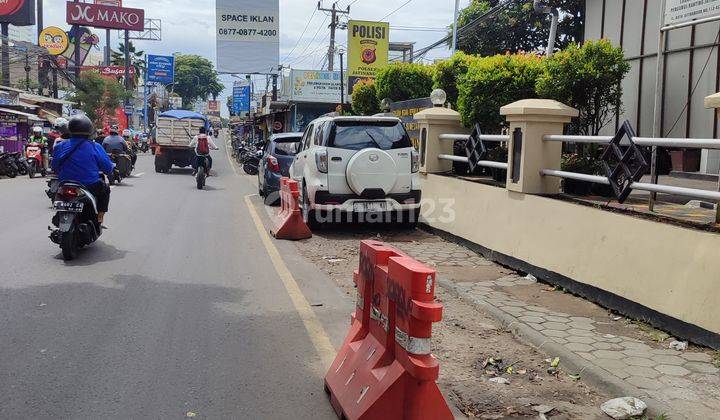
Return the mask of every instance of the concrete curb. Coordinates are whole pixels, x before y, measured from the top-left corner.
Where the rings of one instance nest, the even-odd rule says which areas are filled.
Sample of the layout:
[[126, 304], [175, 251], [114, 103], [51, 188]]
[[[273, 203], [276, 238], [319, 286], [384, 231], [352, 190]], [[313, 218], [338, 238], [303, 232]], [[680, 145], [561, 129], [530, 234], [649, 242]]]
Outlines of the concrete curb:
[[563, 370], [581, 375], [583, 381], [606, 392], [612, 397], [634, 396], [643, 400], [648, 405], [647, 415], [656, 416], [667, 413], [676, 419], [677, 414], [666, 404], [650, 397], [647, 393], [621, 380], [603, 369], [592, 364], [561, 345], [550, 340], [509, 314], [494, 306], [468, 297], [458, 285], [451, 281], [444, 279], [436, 279], [439, 285], [449, 291], [456, 297], [480, 311], [488, 314], [502, 323], [509, 329], [518, 340], [531, 346], [548, 357], [560, 357]]

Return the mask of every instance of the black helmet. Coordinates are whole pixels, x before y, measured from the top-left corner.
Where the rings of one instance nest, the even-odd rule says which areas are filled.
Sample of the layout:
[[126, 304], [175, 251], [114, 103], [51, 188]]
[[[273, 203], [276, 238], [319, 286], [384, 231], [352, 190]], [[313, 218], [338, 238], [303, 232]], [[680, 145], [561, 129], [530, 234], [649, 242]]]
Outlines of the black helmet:
[[92, 121], [84, 114], [78, 114], [70, 118], [68, 125], [69, 132], [72, 136], [89, 137], [95, 133]]

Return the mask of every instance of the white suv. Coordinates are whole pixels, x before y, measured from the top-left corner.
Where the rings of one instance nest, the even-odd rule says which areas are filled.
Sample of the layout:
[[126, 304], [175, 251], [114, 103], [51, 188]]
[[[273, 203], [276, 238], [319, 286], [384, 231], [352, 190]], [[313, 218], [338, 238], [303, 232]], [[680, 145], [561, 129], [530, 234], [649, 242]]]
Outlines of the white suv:
[[324, 116], [311, 122], [304, 132], [299, 150], [290, 168], [290, 177], [299, 182], [301, 190], [301, 206], [305, 220], [312, 226], [322, 221], [335, 220], [349, 213], [355, 215], [354, 219], [369, 221], [389, 221], [388, 216], [394, 216], [396, 221], [412, 224], [417, 222], [420, 205], [419, 155], [414, 148], [400, 119], [393, 117], [358, 117]]

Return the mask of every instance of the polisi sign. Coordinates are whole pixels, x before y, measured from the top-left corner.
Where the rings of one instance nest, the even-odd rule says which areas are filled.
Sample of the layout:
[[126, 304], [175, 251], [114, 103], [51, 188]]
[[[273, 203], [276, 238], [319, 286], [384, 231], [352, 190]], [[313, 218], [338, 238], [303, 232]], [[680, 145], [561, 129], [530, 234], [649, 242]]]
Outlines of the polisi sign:
[[144, 30], [144, 9], [114, 7], [95, 4], [85, 3], [68, 2], [66, 12], [66, 20], [68, 24], [89, 26], [100, 28], [139, 31]]

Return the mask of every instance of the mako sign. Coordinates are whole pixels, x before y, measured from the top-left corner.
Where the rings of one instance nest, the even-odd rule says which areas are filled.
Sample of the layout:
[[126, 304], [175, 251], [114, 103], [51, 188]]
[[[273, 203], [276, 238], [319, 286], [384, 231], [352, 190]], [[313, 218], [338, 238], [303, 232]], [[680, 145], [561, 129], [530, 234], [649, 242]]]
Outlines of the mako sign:
[[216, 32], [217, 68], [219, 73], [246, 74], [253, 73], [268, 74], [276, 72], [279, 61], [279, 0], [216, 0]]
[[666, 7], [664, 21], [664, 25], [672, 25], [699, 19], [707, 18], [720, 15], [720, 0], [666, 0]]
[[145, 22], [143, 9], [126, 8], [107, 6], [97, 4], [74, 2], [67, 2], [66, 9], [66, 20], [68, 24], [89, 26], [99, 28], [139, 31], [143, 31]]

